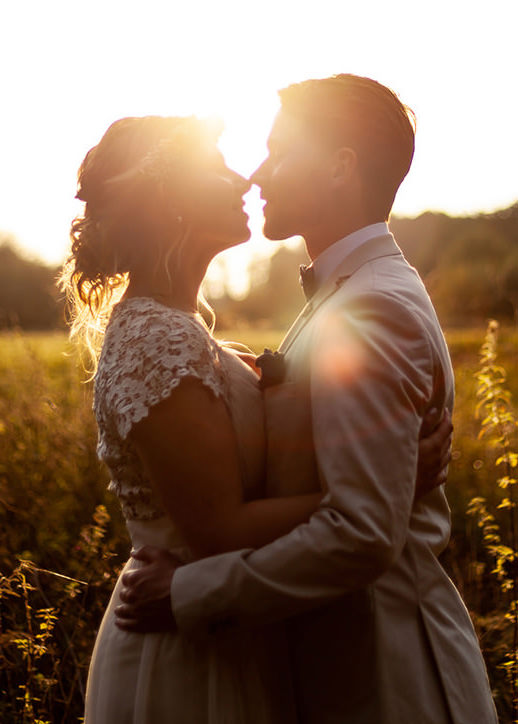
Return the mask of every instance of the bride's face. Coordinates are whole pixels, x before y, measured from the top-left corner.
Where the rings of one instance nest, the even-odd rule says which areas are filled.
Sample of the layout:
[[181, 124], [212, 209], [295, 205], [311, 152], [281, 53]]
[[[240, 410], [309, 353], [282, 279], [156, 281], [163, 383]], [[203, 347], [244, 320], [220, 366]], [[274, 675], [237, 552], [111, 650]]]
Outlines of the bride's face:
[[215, 148], [208, 151], [201, 161], [195, 163], [186, 176], [182, 196], [182, 216], [190, 230], [190, 240], [189, 245], [194, 244], [213, 254], [232, 246], [242, 243], [250, 238], [250, 231], [248, 227], [248, 217], [243, 208], [244, 204], [243, 196], [250, 187], [250, 183], [236, 172], [228, 168], [220, 151]]

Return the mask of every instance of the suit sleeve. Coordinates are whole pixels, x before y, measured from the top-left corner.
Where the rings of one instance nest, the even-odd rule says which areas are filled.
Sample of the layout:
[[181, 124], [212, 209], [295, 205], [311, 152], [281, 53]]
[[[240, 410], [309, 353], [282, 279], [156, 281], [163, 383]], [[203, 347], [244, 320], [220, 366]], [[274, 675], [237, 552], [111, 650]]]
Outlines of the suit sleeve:
[[433, 365], [428, 337], [416, 317], [390, 295], [372, 294], [356, 299], [353, 304], [329, 314], [320, 322], [312, 345], [311, 376], [311, 396], [313, 435], [319, 474], [327, 494], [309, 522], [294, 529], [291, 533], [256, 551], [244, 550], [215, 556], [177, 569], [171, 588], [173, 610], [181, 632], [201, 633], [226, 625], [250, 625], [278, 620], [309, 610], [369, 584], [383, 574], [399, 556], [405, 544], [414, 495], [420, 425], [433, 391]]

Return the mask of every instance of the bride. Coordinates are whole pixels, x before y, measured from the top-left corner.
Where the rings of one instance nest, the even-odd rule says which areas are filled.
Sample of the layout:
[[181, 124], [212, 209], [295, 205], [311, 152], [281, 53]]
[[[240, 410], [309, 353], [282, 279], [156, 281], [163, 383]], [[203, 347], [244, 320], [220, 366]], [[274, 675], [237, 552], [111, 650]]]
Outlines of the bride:
[[[99, 429], [98, 454], [111, 471], [110, 489], [118, 496], [134, 548], [149, 544], [170, 550], [184, 562], [231, 550], [260, 547], [306, 521], [319, 504], [320, 494], [261, 499], [265, 477], [263, 408], [256, 372], [234, 351], [218, 343], [198, 312], [199, 288], [209, 263], [218, 252], [247, 240], [250, 235], [242, 198], [250, 183], [227, 167], [218, 147], [216, 129], [197, 118], [151, 117], [122, 119], [112, 124], [97, 146], [91, 149], [80, 166], [78, 198], [85, 202], [84, 212], [72, 225], [72, 252], [61, 278], [75, 309], [71, 332], [84, 340], [95, 361], [95, 413]], [[88, 677], [85, 724], [161, 724], [283, 723], [296, 722], [282, 624], [232, 633], [219, 631], [208, 641], [186, 640], [176, 632], [140, 634], [126, 632], [115, 626], [113, 610], [119, 602], [119, 578], [98, 634]], [[131, 558], [124, 571], [140, 565]], [[428, 465], [437, 468], [437, 455]]]

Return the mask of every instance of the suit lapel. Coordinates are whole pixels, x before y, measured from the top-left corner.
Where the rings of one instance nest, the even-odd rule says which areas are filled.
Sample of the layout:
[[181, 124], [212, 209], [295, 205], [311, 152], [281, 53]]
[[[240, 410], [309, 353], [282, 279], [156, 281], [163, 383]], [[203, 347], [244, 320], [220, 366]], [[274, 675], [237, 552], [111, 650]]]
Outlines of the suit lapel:
[[310, 301], [306, 304], [285, 336], [279, 348], [279, 352], [285, 354], [292, 345], [302, 330], [321, 305], [328, 299], [361, 267], [372, 260], [386, 256], [401, 256], [402, 254], [391, 233], [369, 240], [349, 254], [337, 267]]

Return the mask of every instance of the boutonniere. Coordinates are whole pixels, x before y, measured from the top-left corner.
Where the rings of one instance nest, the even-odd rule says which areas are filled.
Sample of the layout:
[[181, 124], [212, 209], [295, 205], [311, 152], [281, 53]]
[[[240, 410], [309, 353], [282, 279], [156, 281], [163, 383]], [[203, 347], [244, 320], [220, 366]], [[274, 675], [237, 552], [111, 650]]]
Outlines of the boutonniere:
[[273, 352], [269, 349], [265, 349], [263, 353], [256, 360], [256, 366], [261, 369], [261, 377], [259, 383], [261, 389], [280, 384], [284, 381], [285, 373], [285, 365], [284, 354], [277, 352]]

